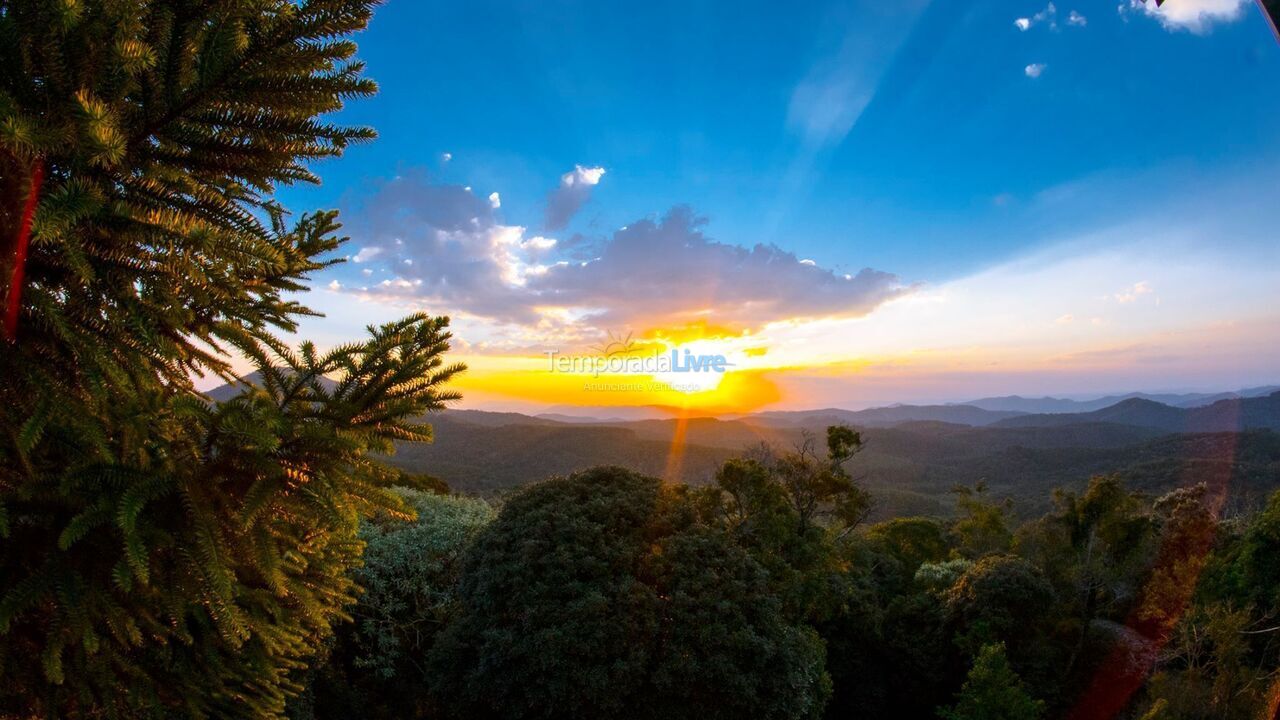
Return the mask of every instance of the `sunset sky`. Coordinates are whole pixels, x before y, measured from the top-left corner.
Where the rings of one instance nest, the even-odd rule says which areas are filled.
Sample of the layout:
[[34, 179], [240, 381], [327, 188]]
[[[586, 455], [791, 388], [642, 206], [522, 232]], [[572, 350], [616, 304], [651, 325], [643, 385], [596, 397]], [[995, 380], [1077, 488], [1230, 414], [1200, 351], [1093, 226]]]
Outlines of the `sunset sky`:
[[[1225, 390], [1280, 381], [1280, 45], [1254, 3], [1234, 0], [1168, 0], [1160, 10], [1141, 2], [809, 3], [510, 3], [389, 1], [359, 42], [379, 97], [350, 105], [339, 120], [375, 126], [381, 137], [317, 168], [324, 185], [285, 188], [279, 198], [295, 212], [334, 206], [342, 211], [350, 261], [319, 274], [304, 301], [327, 317], [305, 321], [300, 335], [327, 346], [359, 335], [364, 326], [420, 309], [454, 318], [455, 356], [471, 367], [459, 384], [467, 408], [535, 410], [564, 405], [681, 405], [712, 412], [963, 400], [988, 395], [1099, 395], [1117, 391]], [[727, 358], [732, 368], [693, 387], [666, 388], [669, 377], [594, 378], [551, 370], [546, 352], [587, 357], [629, 337], [633, 354], [680, 348]]]

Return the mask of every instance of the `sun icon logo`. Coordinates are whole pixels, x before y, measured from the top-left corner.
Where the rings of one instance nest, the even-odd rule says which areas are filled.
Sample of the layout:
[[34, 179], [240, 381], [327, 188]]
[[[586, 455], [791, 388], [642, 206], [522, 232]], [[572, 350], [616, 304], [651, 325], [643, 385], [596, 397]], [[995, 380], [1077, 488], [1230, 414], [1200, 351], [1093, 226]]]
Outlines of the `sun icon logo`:
[[605, 357], [611, 357], [628, 353], [636, 346], [630, 331], [624, 338], [618, 335], [609, 330], [606, 343], [592, 348]]

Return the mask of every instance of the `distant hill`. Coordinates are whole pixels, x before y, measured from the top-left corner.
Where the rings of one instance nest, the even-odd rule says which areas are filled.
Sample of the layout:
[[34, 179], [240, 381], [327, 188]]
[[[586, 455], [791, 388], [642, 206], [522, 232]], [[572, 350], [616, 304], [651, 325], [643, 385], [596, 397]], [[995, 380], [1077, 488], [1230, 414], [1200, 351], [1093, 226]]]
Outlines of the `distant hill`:
[[1176, 407], [1188, 408], [1205, 406], [1226, 399], [1261, 397], [1280, 391], [1280, 386], [1263, 386], [1243, 389], [1233, 392], [1166, 394], [1133, 393], [1082, 400], [1048, 397], [1030, 398], [1017, 395], [985, 398], [969, 401], [962, 404], [989, 410], [1040, 414], [1059, 413], [1083, 413], [1102, 409], [1130, 399], [1142, 399]]
[[1095, 411], [1083, 413], [1029, 414], [1002, 420], [995, 424], [1000, 427], [1057, 427], [1082, 423], [1104, 422], [1150, 428], [1173, 433], [1219, 432], [1252, 429], [1267, 429], [1280, 430], [1280, 391], [1263, 397], [1223, 399], [1203, 407], [1181, 408], [1139, 398], [1132, 398]]
[[682, 411], [678, 408], [659, 405], [627, 406], [585, 406], [560, 405], [549, 408], [544, 412], [534, 416], [536, 417], [564, 422], [579, 423], [594, 423], [673, 418], [681, 415]]
[[1018, 412], [988, 410], [967, 405], [896, 405], [856, 411], [831, 408], [806, 411], [768, 411], [741, 417], [742, 419], [763, 424], [783, 426], [793, 426], [842, 423], [866, 427], [884, 427], [907, 422], [931, 421], [978, 426], [987, 425], [1022, 414]]
[[677, 477], [695, 484], [708, 481], [722, 462], [742, 448], [710, 448], [694, 444], [682, 444], [677, 467], [669, 442], [644, 437], [629, 427], [556, 422], [527, 416], [515, 423], [508, 413], [494, 414], [450, 410], [424, 418], [433, 425], [435, 441], [431, 444], [401, 443], [390, 462], [409, 471], [428, 473], [445, 481], [455, 490], [477, 494], [493, 494], [522, 484], [599, 465], [622, 465], [653, 476], [666, 476], [669, 467], [678, 468]]

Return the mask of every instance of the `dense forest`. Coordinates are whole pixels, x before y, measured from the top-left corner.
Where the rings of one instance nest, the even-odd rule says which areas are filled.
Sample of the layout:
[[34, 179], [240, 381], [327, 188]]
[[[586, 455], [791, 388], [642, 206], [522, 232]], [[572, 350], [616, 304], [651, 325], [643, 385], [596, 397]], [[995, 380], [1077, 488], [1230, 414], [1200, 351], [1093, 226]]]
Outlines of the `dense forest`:
[[[876, 499], [872, 519], [906, 515], [950, 516], [953, 504], [950, 493], [953, 486], [985, 482], [994, 493], [1012, 500], [1020, 516], [1036, 516], [1051, 509], [1056, 488], [1082, 489], [1091, 475], [1119, 475], [1130, 488], [1155, 495], [1210, 478], [1229, 475], [1227, 502], [1234, 512], [1260, 509], [1280, 483], [1280, 422], [1238, 432], [1171, 433], [1137, 425], [1079, 420], [1075, 424], [1046, 427], [975, 426], [914, 419], [880, 427], [851, 423], [862, 432], [863, 445], [856, 474]], [[759, 416], [728, 420], [709, 418], [569, 423], [512, 413], [448, 410], [433, 417], [434, 443], [403, 445], [390, 461], [408, 472], [434, 474], [456, 490], [492, 498], [524, 483], [597, 465], [618, 465], [692, 485], [710, 485], [722, 463], [761, 441], [780, 447], [793, 447], [806, 431], [820, 434], [832, 419], [826, 413], [782, 426], [764, 423]], [[1280, 408], [1280, 394], [1258, 400]], [[674, 452], [679, 454], [678, 468], [668, 467]]]
[[[1280, 701], [1280, 496], [1264, 493], [1275, 480], [1275, 434], [1265, 429], [1157, 437], [1137, 429], [1104, 444], [1114, 453], [1147, 446], [1150, 462], [1177, 465], [1176, 487], [1074, 466], [1059, 493], [1029, 471], [1075, 447], [1043, 441], [1037, 465], [1005, 466], [1028, 449], [1008, 437], [1061, 437], [1062, 430], [1008, 426], [982, 462], [1003, 469], [995, 485], [923, 458], [928, 513], [901, 513], [869, 479], [879, 450], [929, 437], [938, 453], [974, 442], [962, 428], [937, 426], [917, 437], [832, 423], [816, 433], [797, 428], [740, 451], [703, 453], [698, 483], [656, 479], [652, 459], [669, 447], [662, 428], [586, 428], [600, 436], [639, 440], [635, 469], [607, 465], [566, 473], [524, 466], [519, 489], [468, 497], [446, 463], [412, 454], [434, 438], [433, 418], [455, 400], [449, 319], [416, 313], [328, 350], [283, 341], [310, 311], [296, 300], [316, 272], [341, 260], [341, 224], [334, 210], [294, 215], [274, 197], [281, 184], [319, 182], [311, 164], [374, 138], [374, 130], [326, 121], [345, 102], [374, 94], [352, 41], [378, 4], [369, 0], [0, 0], [0, 280], [5, 304], [0, 352], [0, 718], [855, 718], [1274, 718]], [[215, 399], [195, 390], [196, 377], [232, 378], [235, 357], [255, 365], [254, 381]], [[548, 458], [592, 441], [558, 428], [540, 444]], [[1224, 442], [1242, 453], [1223, 461]]]
[[519, 488], [495, 508], [480, 499], [411, 490], [401, 491], [420, 512], [416, 523], [377, 518], [363, 527], [369, 550], [356, 580], [369, 590], [336, 635], [293, 711], [295, 717], [618, 717], [1271, 718], [1280, 698], [1280, 493], [1257, 514], [1223, 516], [1224, 487], [1197, 484], [1154, 497], [1129, 490], [1116, 476], [1095, 476], [1082, 492], [1054, 492], [1051, 512], [1022, 522], [983, 485], [955, 487], [953, 517], [902, 517], [866, 524], [870, 496], [848, 475], [862, 438], [846, 428], [831, 427], [825, 454], [812, 441], [784, 451], [761, 447], [724, 463], [710, 486], [690, 488], [615, 467], [596, 468]]

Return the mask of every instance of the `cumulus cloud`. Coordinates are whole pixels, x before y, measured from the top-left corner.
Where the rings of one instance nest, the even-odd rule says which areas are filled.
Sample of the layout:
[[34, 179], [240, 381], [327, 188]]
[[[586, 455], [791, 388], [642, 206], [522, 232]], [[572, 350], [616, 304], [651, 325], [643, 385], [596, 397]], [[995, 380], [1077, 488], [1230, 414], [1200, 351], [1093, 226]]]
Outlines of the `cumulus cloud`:
[[1083, 27], [1087, 25], [1087, 18], [1083, 15], [1074, 10], [1069, 13], [1067, 21], [1068, 25], [1076, 27]]
[[369, 242], [354, 259], [364, 262], [376, 261], [389, 277], [367, 291], [372, 294], [412, 298], [442, 312], [463, 312], [517, 322], [536, 319], [523, 300], [520, 286], [524, 270], [524, 227], [499, 223], [492, 202], [462, 186], [435, 184], [420, 174], [410, 174], [384, 183], [376, 192], [345, 213], [352, 236]]
[[827, 269], [773, 245], [744, 247], [711, 239], [703, 233], [704, 221], [686, 207], [677, 207], [660, 219], [642, 219], [590, 243], [576, 235], [562, 243], [558, 238], [529, 234], [524, 226], [501, 224], [491, 203], [460, 186], [432, 184], [420, 175], [390, 180], [360, 206], [347, 213], [351, 233], [382, 250], [371, 257], [387, 274], [381, 282], [356, 291], [385, 300], [402, 300], [440, 312], [528, 328], [562, 329], [569, 324], [589, 324], [599, 327], [633, 326], [638, 329], [703, 322], [751, 329], [773, 321], [804, 317], [852, 317], [866, 314], [880, 304], [909, 290], [895, 275], [870, 269], [848, 274]]
[[590, 198], [592, 190], [598, 184], [606, 171], [603, 167], [585, 167], [577, 164], [573, 170], [562, 175], [559, 185], [548, 197], [544, 225], [547, 230], [557, 230], [565, 228], [572, 218]]
[[495, 191], [491, 193], [488, 197], [490, 204], [492, 208], [496, 209], [501, 207], [501, 201], [499, 193]]
[[763, 323], [797, 317], [858, 316], [905, 291], [897, 276], [868, 268], [848, 276], [823, 269], [773, 245], [757, 245], [751, 248], [714, 241], [700, 231], [704, 222], [687, 207], [676, 207], [660, 220], [640, 220], [615, 233], [598, 258], [582, 263], [556, 263], [528, 283], [546, 304], [599, 309], [596, 317], [607, 325], [686, 323], [695, 319], [723, 324], [757, 326]]
[[1025, 66], [1024, 71], [1025, 75], [1030, 78], [1039, 78], [1047, 67], [1047, 65], [1042, 63], [1035, 63]]
[[1218, 22], [1230, 22], [1239, 18], [1248, 0], [1167, 0], [1157, 8], [1154, 1], [1144, 3], [1139, 0], [1129, 0], [1117, 8], [1122, 16], [1136, 13], [1155, 18], [1169, 31], [1185, 30], [1198, 34], [1206, 32], [1211, 25]]

